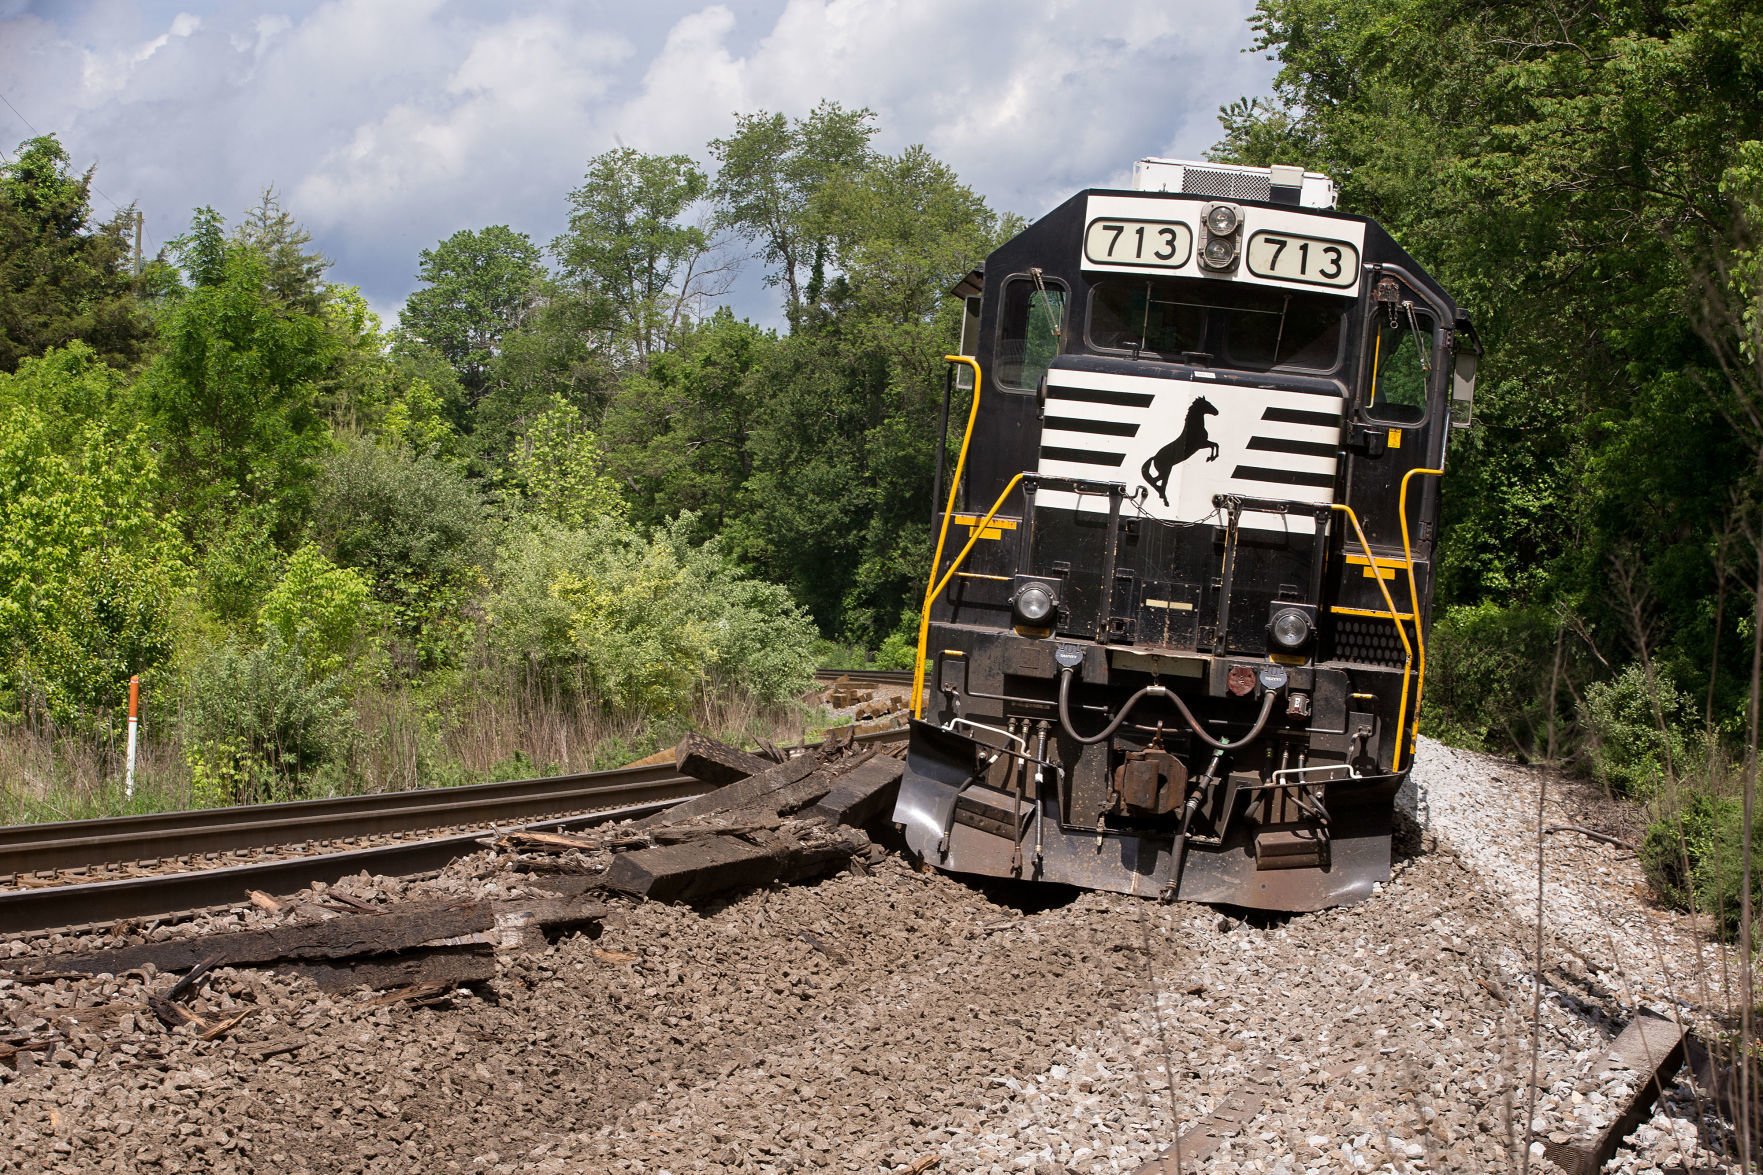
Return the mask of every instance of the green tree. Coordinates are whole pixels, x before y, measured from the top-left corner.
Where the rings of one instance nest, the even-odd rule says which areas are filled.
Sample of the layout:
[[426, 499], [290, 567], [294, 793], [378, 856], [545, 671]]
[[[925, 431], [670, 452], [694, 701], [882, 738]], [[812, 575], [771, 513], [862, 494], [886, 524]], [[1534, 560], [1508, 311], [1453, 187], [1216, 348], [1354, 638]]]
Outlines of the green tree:
[[20, 145], [12, 162], [0, 163], [0, 371], [13, 371], [22, 359], [79, 339], [110, 363], [125, 367], [137, 360], [152, 335], [152, 325], [136, 299], [130, 268], [127, 229], [133, 218], [133, 209], [120, 210], [108, 224], [93, 225], [90, 218], [91, 173], [76, 177], [67, 171], [68, 155], [54, 136], [39, 136]]
[[265, 286], [268, 293], [283, 304], [308, 314], [319, 314], [326, 300], [324, 277], [331, 263], [321, 255], [309, 250], [312, 235], [283, 207], [272, 186], [262, 192], [258, 204], [249, 210], [234, 234], [235, 241], [257, 252], [266, 264]]
[[717, 223], [754, 245], [767, 266], [767, 283], [785, 288], [788, 319], [794, 324], [805, 302], [817, 300], [829, 258], [829, 242], [837, 224], [818, 209], [816, 200], [827, 185], [849, 173], [864, 171], [871, 160], [869, 143], [874, 134], [873, 113], [866, 108], [848, 112], [835, 102], [822, 101], [806, 119], [789, 120], [782, 114], [762, 112], [737, 116], [736, 130], [729, 138], [713, 140], [709, 148], [719, 164], [712, 194], [718, 205]]
[[[1736, 0], [1692, 0], [1647, 6], [1595, 5], [1569, 12], [1520, 7], [1355, 0], [1264, 0], [1257, 13], [1259, 44], [1281, 60], [1274, 102], [1227, 111], [1226, 153], [1265, 162], [1274, 150], [1340, 178], [1343, 207], [1376, 216], [1478, 316], [1488, 349], [1476, 403], [1480, 427], [1453, 450], [1441, 568], [1446, 602], [1570, 606], [1607, 657], [1622, 658], [1652, 629], [1664, 639], [1650, 654], [1684, 687], [1710, 663], [1727, 660], [1726, 683], [1739, 682], [1737, 630], [1715, 630], [1716, 555], [1734, 503], [1752, 499], [1750, 460], [1728, 381], [1719, 378], [1702, 322], [1717, 254], [1736, 229], [1731, 193], [1721, 185], [1763, 130], [1757, 12]], [[1637, 572], [1627, 599], [1615, 587], [1619, 563]]]
[[167, 617], [173, 598], [187, 579], [185, 552], [173, 517], [166, 514], [154, 451], [145, 430], [128, 422], [124, 382], [89, 347], [76, 343], [21, 362], [16, 373], [0, 376], [0, 520], [7, 541], [0, 545], [0, 686], [10, 707], [38, 707], [62, 722], [114, 716], [130, 675], [151, 669], [169, 654]]
[[714, 261], [709, 238], [703, 229], [682, 219], [707, 192], [707, 179], [687, 155], [658, 156], [620, 147], [590, 160], [582, 185], [570, 193], [569, 229], [551, 245], [567, 279], [577, 290], [598, 300], [611, 326], [612, 344], [627, 366], [642, 366], [654, 354], [670, 347], [703, 300], [726, 289], [727, 267]]
[[638, 521], [654, 526], [680, 510], [693, 513], [706, 534], [721, 532], [738, 507], [738, 495], [754, 469], [750, 435], [754, 415], [773, 390], [765, 378], [768, 357], [779, 344], [777, 337], [721, 308], [694, 327], [674, 350], [654, 358], [647, 371], [626, 376], [606, 406], [601, 429], [608, 470], [626, 487]]
[[554, 397], [549, 408], [535, 419], [521, 437], [508, 461], [509, 478], [532, 510], [563, 525], [580, 527], [596, 517], [623, 517], [627, 509], [615, 481], [604, 473], [605, 458], [595, 433], [587, 427], [581, 412], [560, 397]]
[[463, 656], [472, 628], [467, 609], [479, 590], [490, 543], [485, 505], [476, 486], [452, 463], [400, 449], [388, 450], [363, 437], [346, 438], [324, 459], [312, 507], [313, 538], [333, 563], [365, 573], [386, 615], [392, 640], [391, 652], [401, 669], [423, 671], [456, 666]]
[[329, 447], [329, 433], [318, 407], [319, 386], [337, 355], [337, 343], [323, 317], [282, 301], [269, 287], [271, 268], [258, 249], [225, 238], [219, 217], [206, 208], [198, 212], [190, 234], [179, 242], [179, 255], [192, 284], [180, 290], [162, 318], [163, 350], [143, 375], [139, 391], [180, 507], [200, 533], [220, 528], [222, 517], [248, 504], [268, 508], [278, 533], [291, 533], [301, 520], [318, 459]]
[[536, 306], [546, 277], [538, 249], [527, 236], [500, 224], [476, 231], [460, 230], [420, 255], [418, 278], [426, 284], [409, 296], [400, 319], [401, 328], [447, 358], [457, 373], [471, 405], [481, 398], [505, 336], [523, 325]]
[[595, 418], [617, 382], [618, 349], [605, 343], [617, 333], [618, 320], [605, 300], [556, 283], [549, 283], [525, 326], [506, 335], [490, 371], [488, 389], [470, 416], [474, 447], [492, 466], [506, 456], [521, 431], [559, 395]]
[[747, 432], [752, 465], [729, 536], [733, 548], [763, 574], [787, 584], [828, 630], [872, 647], [893, 629], [920, 584], [929, 555], [925, 537], [945, 355], [958, 339], [959, 308], [945, 292], [989, 252], [1006, 226], [946, 167], [917, 146], [893, 157], [876, 157], [864, 171], [842, 173], [815, 198], [826, 223], [838, 226], [828, 237], [835, 272], [815, 306], [803, 308], [795, 333], [771, 353]]

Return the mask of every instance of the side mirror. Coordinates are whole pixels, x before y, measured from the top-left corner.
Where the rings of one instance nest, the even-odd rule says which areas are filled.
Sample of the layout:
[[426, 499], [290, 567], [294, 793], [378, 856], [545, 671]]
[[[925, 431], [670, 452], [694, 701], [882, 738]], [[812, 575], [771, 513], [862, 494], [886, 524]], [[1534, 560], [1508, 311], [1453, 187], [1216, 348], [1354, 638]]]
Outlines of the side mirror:
[[1451, 376], [1450, 423], [1453, 428], [1466, 428], [1472, 423], [1474, 388], [1479, 357], [1478, 353], [1466, 350], [1459, 350], [1455, 357]]
[[[977, 356], [981, 300], [980, 296], [970, 296], [964, 299], [964, 307], [959, 354], [971, 357]], [[964, 365], [959, 365], [955, 373], [955, 388], [969, 392], [973, 387], [973, 376], [972, 369]]]

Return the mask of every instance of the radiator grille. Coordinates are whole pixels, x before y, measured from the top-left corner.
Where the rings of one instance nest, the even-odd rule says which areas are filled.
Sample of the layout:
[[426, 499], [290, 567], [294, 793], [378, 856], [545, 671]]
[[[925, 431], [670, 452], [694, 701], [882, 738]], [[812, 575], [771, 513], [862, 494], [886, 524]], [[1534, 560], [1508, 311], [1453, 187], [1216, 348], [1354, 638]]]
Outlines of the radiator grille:
[[1186, 193], [1221, 199], [1267, 201], [1270, 197], [1271, 182], [1269, 176], [1249, 174], [1189, 166], [1184, 168], [1182, 187]]
[[1334, 617], [1332, 628], [1332, 659], [1399, 668], [1404, 664], [1404, 653], [1401, 641], [1392, 622], [1382, 619]]

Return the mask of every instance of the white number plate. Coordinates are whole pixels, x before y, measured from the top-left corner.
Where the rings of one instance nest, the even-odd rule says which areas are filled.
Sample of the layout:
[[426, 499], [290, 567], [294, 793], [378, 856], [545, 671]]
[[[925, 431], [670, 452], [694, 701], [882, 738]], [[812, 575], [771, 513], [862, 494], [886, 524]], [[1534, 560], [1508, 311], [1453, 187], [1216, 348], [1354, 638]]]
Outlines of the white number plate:
[[1085, 257], [1092, 263], [1178, 268], [1186, 264], [1192, 254], [1193, 233], [1189, 225], [1179, 222], [1120, 219], [1099, 219], [1090, 223], [1085, 240]]
[[1246, 253], [1247, 267], [1252, 274], [1261, 277], [1344, 288], [1352, 286], [1358, 278], [1359, 258], [1357, 248], [1345, 242], [1274, 231], [1259, 231], [1250, 237]]

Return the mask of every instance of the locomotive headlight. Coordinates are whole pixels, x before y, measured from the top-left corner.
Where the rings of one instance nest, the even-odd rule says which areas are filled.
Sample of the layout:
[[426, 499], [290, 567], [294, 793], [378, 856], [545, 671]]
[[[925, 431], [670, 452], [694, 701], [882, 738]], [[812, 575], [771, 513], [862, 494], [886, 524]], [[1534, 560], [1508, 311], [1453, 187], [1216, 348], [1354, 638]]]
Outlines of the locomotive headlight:
[[1032, 582], [1022, 586], [1014, 596], [1012, 603], [1015, 616], [1025, 624], [1037, 627], [1043, 627], [1055, 608], [1056, 601], [1050, 588], [1042, 583]]
[[1214, 236], [1225, 236], [1234, 231], [1239, 223], [1238, 210], [1227, 204], [1215, 204], [1206, 214], [1206, 223], [1209, 230]]
[[1310, 617], [1300, 608], [1286, 607], [1275, 611], [1268, 625], [1269, 636], [1274, 644], [1283, 650], [1292, 651], [1300, 649], [1310, 640], [1313, 629]]

